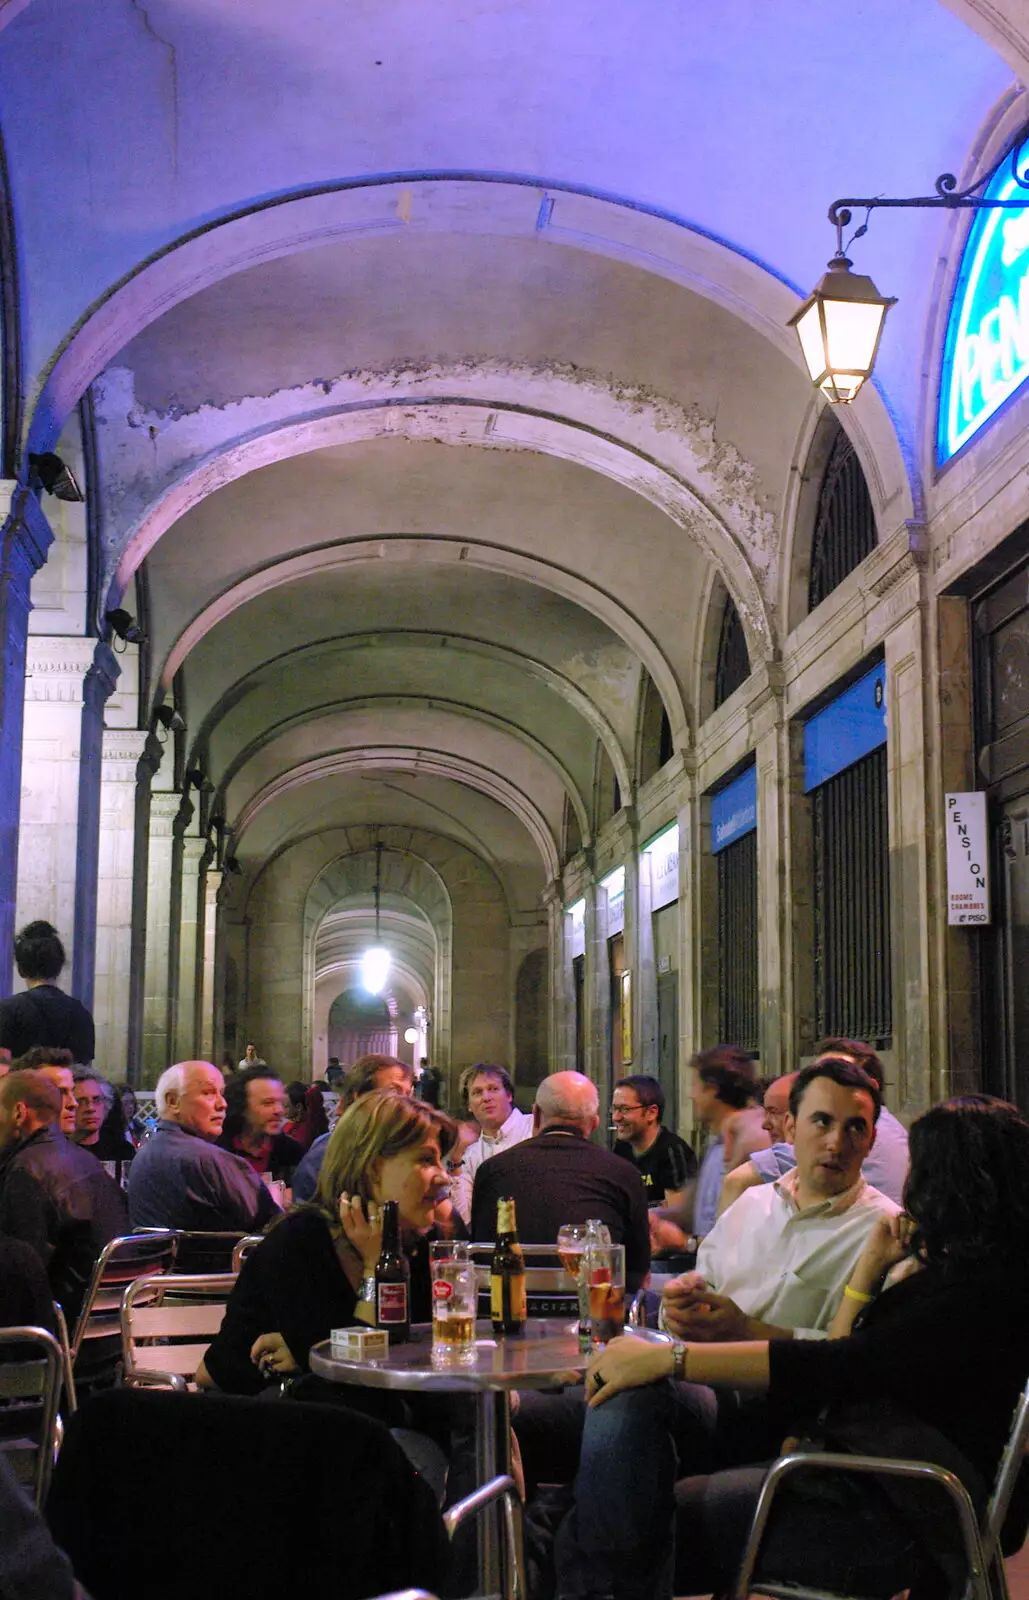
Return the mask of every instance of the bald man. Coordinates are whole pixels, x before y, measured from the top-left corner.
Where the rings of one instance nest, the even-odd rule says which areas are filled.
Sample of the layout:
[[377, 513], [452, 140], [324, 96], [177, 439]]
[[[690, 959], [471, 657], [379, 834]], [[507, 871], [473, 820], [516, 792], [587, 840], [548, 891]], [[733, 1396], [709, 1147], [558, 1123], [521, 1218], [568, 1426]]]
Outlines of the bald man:
[[[216, 1142], [222, 1131], [226, 1109], [222, 1074], [212, 1063], [190, 1060], [170, 1066], [158, 1080], [155, 1092], [159, 1121], [153, 1134], [145, 1140], [131, 1167], [128, 1185], [129, 1212], [133, 1227], [163, 1227], [195, 1232], [258, 1233], [280, 1210], [250, 1164], [240, 1156], [218, 1147]], [[193, 1257], [189, 1266], [204, 1271]]]
[[629, 1163], [590, 1140], [599, 1123], [597, 1089], [589, 1079], [577, 1072], [560, 1072], [545, 1078], [538, 1088], [533, 1111], [533, 1137], [483, 1163], [476, 1173], [472, 1201], [472, 1235], [475, 1240], [494, 1239], [498, 1198], [514, 1197], [519, 1235], [523, 1243], [554, 1244], [561, 1225], [597, 1218], [608, 1225], [613, 1242], [625, 1244], [627, 1285], [631, 1293], [639, 1287], [651, 1264], [646, 1193], [638, 1171]]

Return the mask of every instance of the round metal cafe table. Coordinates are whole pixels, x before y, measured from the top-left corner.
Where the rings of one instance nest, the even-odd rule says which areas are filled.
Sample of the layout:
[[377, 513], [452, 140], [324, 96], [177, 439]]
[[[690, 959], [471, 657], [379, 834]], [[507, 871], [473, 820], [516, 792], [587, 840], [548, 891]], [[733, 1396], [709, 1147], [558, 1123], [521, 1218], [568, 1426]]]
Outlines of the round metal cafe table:
[[[510, 1470], [510, 1393], [517, 1389], [559, 1388], [562, 1374], [584, 1372], [588, 1357], [579, 1350], [578, 1323], [564, 1318], [529, 1319], [523, 1336], [494, 1339], [489, 1321], [477, 1322], [474, 1355], [462, 1363], [433, 1364], [431, 1324], [413, 1326], [410, 1341], [392, 1347], [382, 1361], [363, 1361], [332, 1356], [330, 1340], [314, 1346], [310, 1353], [310, 1370], [326, 1381], [377, 1388], [421, 1392], [472, 1393], [475, 1397], [475, 1464], [479, 1486]], [[488, 1509], [479, 1523], [479, 1593], [489, 1596], [501, 1592], [499, 1509]]]

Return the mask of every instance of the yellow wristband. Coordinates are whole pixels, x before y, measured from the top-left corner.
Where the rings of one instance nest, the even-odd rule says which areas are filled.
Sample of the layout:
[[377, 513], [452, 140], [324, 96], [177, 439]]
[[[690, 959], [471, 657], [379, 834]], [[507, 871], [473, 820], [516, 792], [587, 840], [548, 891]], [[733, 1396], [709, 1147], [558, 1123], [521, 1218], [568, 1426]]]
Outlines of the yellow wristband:
[[869, 1304], [873, 1301], [874, 1296], [854, 1289], [849, 1284], [844, 1287], [843, 1296], [849, 1298], [860, 1304]]

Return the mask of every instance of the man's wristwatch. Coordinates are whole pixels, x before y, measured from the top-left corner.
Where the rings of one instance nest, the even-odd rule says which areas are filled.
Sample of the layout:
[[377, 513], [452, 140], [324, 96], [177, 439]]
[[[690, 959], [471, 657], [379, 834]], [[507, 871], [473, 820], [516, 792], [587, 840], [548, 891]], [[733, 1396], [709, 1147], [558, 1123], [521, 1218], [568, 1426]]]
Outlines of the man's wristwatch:
[[688, 1350], [688, 1344], [680, 1340], [672, 1340], [673, 1360], [673, 1377], [680, 1381], [686, 1381], [686, 1361]]
[[376, 1304], [376, 1280], [373, 1274], [362, 1278], [358, 1299], [358, 1303]]

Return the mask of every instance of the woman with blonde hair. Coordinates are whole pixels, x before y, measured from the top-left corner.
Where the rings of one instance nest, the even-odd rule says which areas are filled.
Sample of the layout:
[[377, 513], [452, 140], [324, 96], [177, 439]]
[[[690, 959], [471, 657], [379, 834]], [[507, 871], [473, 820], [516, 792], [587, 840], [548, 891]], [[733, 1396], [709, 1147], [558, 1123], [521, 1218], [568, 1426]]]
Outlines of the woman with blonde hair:
[[455, 1124], [439, 1110], [391, 1090], [380, 1090], [359, 1098], [341, 1116], [327, 1146], [313, 1202], [296, 1208], [277, 1223], [244, 1264], [227, 1306], [225, 1319], [198, 1372], [196, 1381], [234, 1394], [258, 1394], [269, 1384], [307, 1373], [309, 1349], [336, 1328], [359, 1322], [374, 1324], [374, 1271], [381, 1249], [383, 1204], [397, 1202], [404, 1247], [412, 1258], [411, 1321], [430, 1320], [429, 1276], [424, 1241], [435, 1226], [448, 1189], [444, 1161], [456, 1138]]

